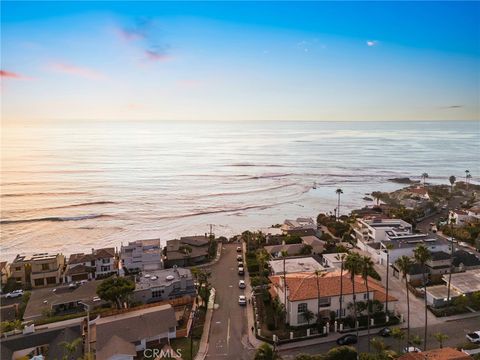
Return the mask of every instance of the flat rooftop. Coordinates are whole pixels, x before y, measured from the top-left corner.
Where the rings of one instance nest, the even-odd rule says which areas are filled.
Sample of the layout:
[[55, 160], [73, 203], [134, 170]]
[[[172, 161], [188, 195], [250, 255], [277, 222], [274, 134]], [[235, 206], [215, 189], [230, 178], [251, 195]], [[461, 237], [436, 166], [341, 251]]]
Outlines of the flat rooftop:
[[[445, 302], [448, 296], [448, 287], [445, 285], [437, 285], [435, 286], [427, 287], [427, 293], [431, 294], [433, 298], [440, 299], [445, 299]], [[450, 290], [450, 296], [453, 297], [457, 297], [462, 295], [461, 293], [452, 288]]]
[[[480, 291], [480, 269], [473, 270], [469, 270], [465, 272], [461, 273], [455, 273], [451, 275], [451, 286], [460, 292], [466, 294], [478, 291]], [[443, 276], [444, 281], [448, 281], [448, 274]]]
[[191, 271], [189, 269], [179, 268], [171, 268], [169, 269], [157, 270], [145, 272], [140, 275], [136, 277], [136, 290], [144, 290], [157, 287], [162, 287], [169, 286], [173, 282], [178, 281], [183, 278], [187, 279], [191, 279], [192, 277]]
[[387, 244], [388, 245], [392, 245], [392, 249], [415, 247], [420, 244], [425, 244], [426, 246], [437, 245], [447, 245], [450, 243], [443, 238], [435, 234], [429, 233], [431, 234], [415, 234], [395, 237], [393, 240], [385, 241], [381, 241], [385, 248]]
[[[315, 258], [311, 257], [303, 257], [299, 258], [285, 258], [285, 273], [313, 272], [316, 270], [326, 270]], [[268, 261], [274, 275], [283, 274], [284, 269], [283, 264], [283, 259], [281, 259]]]
[[19, 255], [18, 254], [14, 260], [14, 262], [23, 261], [34, 261], [47, 260], [56, 259], [56, 257], [60, 254], [44, 253], [36, 253], [38, 254], [34, 254], [31, 256]]
[[364, 219], [363, 221], [368, 225], [375, 228], [377, 227], [379, 228], [383, 227], [396, 228], [405, 228], [407, 227], [412, 228], [411, 224], [410, 224], [403, 220], [399, 219], [392, 219], [378, 218], [375, 218], [371, 219]]

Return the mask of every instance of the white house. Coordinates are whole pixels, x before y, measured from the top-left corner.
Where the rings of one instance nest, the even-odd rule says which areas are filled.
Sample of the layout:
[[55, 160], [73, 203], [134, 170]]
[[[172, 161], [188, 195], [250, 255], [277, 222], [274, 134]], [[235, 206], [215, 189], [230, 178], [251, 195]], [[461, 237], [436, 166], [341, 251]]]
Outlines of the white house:
[[315, 235], [317, 231], [317, 226], [315, 221], [311, 218], [298, 218], [295, 220], [286, 219], [282, 225], [281, 229], [284, 234], [288, 234], [294, 232], [305, 232], [306, 236], [310, 230]]
[[96, 337], [93, 339], [97, 359], [108, 360], [132, 360], [136, 357], [137, 352], [144, 351], [147, 347], [147, 343], [153, 342], [158, 344], [167, 343], [171, 339], [176, 338], [176, 330], [177, 322], [175, 316], [175, 311], [171, 305], [167, 304], [158, 306], [131, 311], [103, 318], [96, 320], [92, 334]]
[[113, 274], [117, 272], [116, 255], [114, 248], [102, 248], [100, 249], [92, 249], [90, 254], [80, 253], [71, 255], [68, 261], [64, 275], [64, 282], [70, 282], [82, 280], [87, 280], [103, 278]]
[[[330, 319], [330, 312], [334, 311], [337, 317], [344, 317], [348, 315], [348, 305], [353, 302], [353, 284], [349, 276], [345, 274], [342, 278], [339, 272], [326, 273], [324, 276], [318, 276], [314, 273], [303, 273], [287, 274], [284, 282], [284, 275], [279, 275], [271, 276], [270, 279], [272, 283], [270, 290], [272, 297], [278, 297], [279, 301], [286, 306], [287, 318], [287, 322], [292, 326], [298, 326], [307, 324], [305, 316], [307, 310], [315, 314], [319, 312], [322, 317], [326, 319]], [[355, 283], [356, 297], [357, 301], [377, 300], [383, 303], [386, 299], [386, 294], [382, 285], [378, 282], [370, 278], [368, 282], [369, 288], [368, 297], [364, 280], [359, 275], [354, 278]], [[390, 295], [389, 295], [389, 302], [398, 300]], [[286, 282], [286, 305], [285, 302], [285, 280]], [[342, 311], [340, 314], [340, 300], [342, 303]], [[320, 291], [320, 297], [317, 295]], [[343, 294], [341, 299], [340, 294]]]
[[322, 257], [322, 265], [323, 265], [327, 268], [332, 268], [340, 270], [342, 265], [342, 257], [346, 257], [347, 253], [331, 253], [327, 254], [323, 254]]
[[408, 235], [412, 234], [412, 225], [400, 219], [387, 219], [375, 217], [376, 218], [371, 218], [357, 219], [357, 220], [353, 227], [353, 232], [352, 236], [356, 239], [358, 247], [362, 250], [367, 251], [367, 245], [373, 243], [378, 243], [385, 240], [390, 240], [396, 237]]
[[409, 192], [414, 196], [419, 198], [423, 200], [430, 200], [429, 193], [428, 195], [428, 190], [424, 187], [420, 186], [416, 186], [408, 189]]
[[159, 270], [163, 268], [162, 255], [162, 250], [160, 242], [160, 239], [151, 239], [147, 240], [139, 240], [130, 242], [125, 246], [121, 245], [120, 258], [122, 267], [131, 270], [138, 270], [142, 271]]
[[449, 223], [453, 223], [455, 225], [463, 225], [471, 220], [471, 216], [470, 216], [468, 211], [464, 210], [456, 209], [458, 210], [453, 210], [449, 211], [448, 221]]

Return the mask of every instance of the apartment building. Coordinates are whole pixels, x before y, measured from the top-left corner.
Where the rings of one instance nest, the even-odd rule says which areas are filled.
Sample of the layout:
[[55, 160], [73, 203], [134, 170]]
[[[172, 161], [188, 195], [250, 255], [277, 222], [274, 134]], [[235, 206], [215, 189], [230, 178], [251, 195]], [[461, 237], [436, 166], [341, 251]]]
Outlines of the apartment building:
[[11, 276], [15, 278], [17, 282], [20, 282], [25, 285], [31, 285], [32, 288], [47, 286], [52, 286], [62, 282], [62, 277], [65, 264], [65, 256], [62, 254], [57, 254], [39, 253], [29, 257], [22, 255], [17, 255], [11, 265]]
[[121, 245], [120, 255], [121, 267], [126, 269], [129, 271], [144, 271], [159, 270], [163, 268], [162, 255], [162, 250], [159, 237], [158, 239], [139, 240], [130, 242], [125, 246]]

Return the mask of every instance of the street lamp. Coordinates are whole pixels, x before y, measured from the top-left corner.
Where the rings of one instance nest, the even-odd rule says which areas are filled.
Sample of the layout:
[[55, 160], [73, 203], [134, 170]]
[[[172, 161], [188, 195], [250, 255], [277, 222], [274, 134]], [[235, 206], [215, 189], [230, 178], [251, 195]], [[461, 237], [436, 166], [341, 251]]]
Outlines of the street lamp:
[[89, 310], [90, 306], [87, 304], [80, 301], [79, 300], [78, 304], [82, 305], [86, 308], [87, 314], [87, 351], [89, 355], [90, 353], [90, 334], [89, 317]]

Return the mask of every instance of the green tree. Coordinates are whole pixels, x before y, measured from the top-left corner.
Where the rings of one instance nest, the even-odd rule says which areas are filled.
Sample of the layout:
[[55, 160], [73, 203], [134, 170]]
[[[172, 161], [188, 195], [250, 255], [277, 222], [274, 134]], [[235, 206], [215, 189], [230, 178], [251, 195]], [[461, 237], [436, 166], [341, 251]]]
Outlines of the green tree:
[[402, 342], [405, 338], [405, 332], [401, 329], [398, 327], [394, 327], [396, 328], [393, 328], [391, 333], [392, 337], [398, 341], [398, 351], [400, 354], [402, 346]]
[[[465, 182], [467, 190], [468, 190], [468, 182], [469, 178], [471, 177], [470, 171], [468, 169], [466, 170], [465, 171]], [[470, 175], [470, 177], [468, 176]]]
[[340, 216], [340, 198], [342, 193], [343, 195], [343, 190], [340, 188], [339, 188], [335, 191], [338, 197], [337, 202], [337, 209], [336, 213], [337, 215], [336, 219], [338, 222], [338, 220]]
[[414, 335], [410, 337], [409, 343], [414, 346], [420, 346], [422, 343], [423, 342], [421, 337], [417, 335]]
[[367, 303], [367, 334], [368, 352], [370, 352], [370, 302], [369, 283], [368, 279], [370, 271], [374, 270], [374, 264], [369, 256], [362, 256], [360, 259], [360, 272], [365, 284], [367, 293]]
[[434, 334], [434, 338], [436, 339], [439, 344], [439, 347], [442, 348], [443, 348], [443, 342], [447, 340], [449, 338], [448, 335], [445, 334], [440, 332], [438, 332]]
[[307, 309], [303, 314], [304, 319], [306, 320], [308, 325], [310, 325], [310, 322], [314, 319], [315, 315], [311, 310]]
[[461, 311], [464, 311], [468, 305], [468, 300], [466, 296], [459, 296], [455, 298], [453, 302], [454, 306]]
[[135, 289], [135, 283], [131, 280], [127, 278], [123, 277], [111, 277], [102, 281], [97, 288], [97, 295], [102, 299], [111, 303], [115, 303], [118, 309], [122, 308], [122, 303], [128, 299]]
[[306, 244], [301, 248], [300, 253], [300, 255], [308, 255], [312, 254], [312, 249], [313, 249], [311, 245]]
[[[358, 338], [358, 330], [356, 304], [355, 280], [355, 276], [361, 272], [361, 257], [357, 252], [353, 252], [348, 254], [345, 260], [345, 268], [350, 274], [350, 279], [352, 283], [353, 297], [353, 307], [354, 321], [356, 332]], [[357, 343], [357, 349], [358, 347], [358, 341]]]
[[58, 344], [63, 347], [64, 353], [62, 357], [62, 360], [71, 360], [73, 356], [82, 342], [84, 340], [80, 337], [70, 342], [64, 341], [63, 341]]
[[385, 309], [385, 313], [388, 317], [388, 312], [389, 294], [389, 278], [390, 258], [390, 250], [394, 249], [392, 244], [387, 244], [385, 250], [387, 255], [386, 264], [386, 292]]
[[268, 253], [264, 250], [260, 251], [258, 251], [256, 256], [258, 261], [259, 265], [260, 274], [259, 274], [262, 279], [262, 280], [266, 281], [265, 272], [265, 266], [266, 262], [269, 258], [269, 257]]
[[451, 186], [451, 192], [453, 192], [453, 187], [456, 181], [456, 177], [452, 175], [452, 176], [449, 177], [449, 181]]
[[294, 360], [323, 360], [323, 357], [320, 355], [301, 354], [300, 354], [296, 356]]
[[409, 289], [407, 277], [413, 264], [413, 262], [410, 257], [403, 255], [397, 259], [395, 263], [399, 269], [402, 274], [402, 277], [405, 281], [405, 285], [407, 297], [407, 339], [410, 339], [410, 308], [409, 293]]
[[278, 360], [282, 358], [278, 355], [278, 354], [269, 344], [265, 343], [261, 344], [256, 350], [254, 357], [254, 360]]
[[357, 352], [354, 347], [346, 346], [339, 346], [341, 347], [337, 347], [330, 349], [324, 357], [324, 360], [357, 360]]
[[425, 183], [426, 179], [427, 178], [429, 177], [428, 173], [424, 172], [422, 175], [423, 182], [423, 186], [425, 187]]
[[426, 269], [425, 264], [431, 259], [431, 255], [428, 249], [424, 244], [420, 244], [413, 250], [415, 259], [417, 263], [421, 265], [422, 269], [422, 277], [424, 289], [424, 345], [423, 347], [425, 352], [427, 348], [427, 342], [428, 320], [428, 314], [426, 290], [427, 285], [426, 274]]

